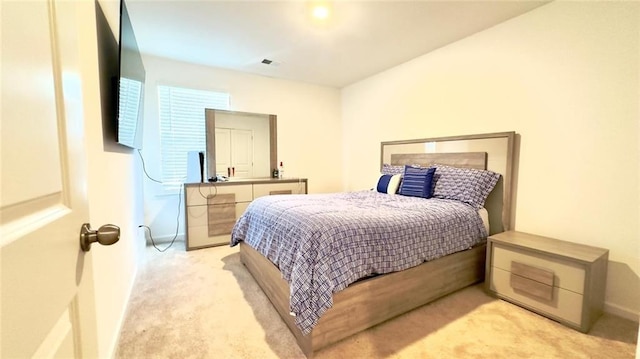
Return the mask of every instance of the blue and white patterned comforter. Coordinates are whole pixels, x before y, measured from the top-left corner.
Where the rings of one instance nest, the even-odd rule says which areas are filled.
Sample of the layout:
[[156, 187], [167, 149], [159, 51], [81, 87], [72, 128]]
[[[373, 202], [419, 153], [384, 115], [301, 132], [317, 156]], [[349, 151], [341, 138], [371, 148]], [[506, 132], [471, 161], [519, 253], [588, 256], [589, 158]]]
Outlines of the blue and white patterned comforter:
[[469, 205], [452, 200], [420, 198], [385, 194], [374, 191], [327, 194], [265, 196], [254, 200], [236, 223], [232, 232], [231, 247], [243, 241], [264, 255], [280, 269], [283, 277], [290, 285], [290, 311], [295, 314], [295, 322], [304, 334], [309, 334], [324, 312], [333, 305], [332, 294], [343, 289], [357, 280], [373, 274], [380, 274], [403, 270], [443, 256], [467, 249], [484, 240], [488, 234], [477, 211]]

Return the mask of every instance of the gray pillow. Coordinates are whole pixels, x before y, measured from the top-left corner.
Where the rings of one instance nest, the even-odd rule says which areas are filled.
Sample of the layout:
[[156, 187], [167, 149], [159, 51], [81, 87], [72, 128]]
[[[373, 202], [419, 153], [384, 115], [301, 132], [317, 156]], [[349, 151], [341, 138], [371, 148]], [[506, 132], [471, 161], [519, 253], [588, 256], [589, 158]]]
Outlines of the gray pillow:
[[393, 175], [398, 174], [403, 175], [404, 173], [405, 167], [403, 166], [397, 166], [384, 163], [382, 169], [382, 174], [389, 175]]
[[477, 209], [483, 208], [486, 199], [497, 183], [501, 175], [493, 171], [464, 168], [458, 168], [440, 165], [436, 165], [436, 171], [434, 177], [435, 186], [433, 193], [433, 198], [447, 199], [456, 200], [470, 205]]

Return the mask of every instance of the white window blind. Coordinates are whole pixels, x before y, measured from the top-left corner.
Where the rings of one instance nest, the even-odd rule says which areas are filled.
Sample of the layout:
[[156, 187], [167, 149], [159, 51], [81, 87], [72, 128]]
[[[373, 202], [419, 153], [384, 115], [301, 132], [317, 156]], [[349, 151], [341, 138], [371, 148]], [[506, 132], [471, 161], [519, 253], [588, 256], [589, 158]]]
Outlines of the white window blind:
[[136, 80], [125, 78], [120, 78], [119, 84], [120, 84], [119, 88], [118, 121], [118, 142], [131, 146], [134, 146], [136, 142], [136, 132], [138, 121], [139, 111], [141, 99], [142, 86], [142, 82]]
[[229, 93], [204, 91], [167, 86], [159, 86], [160, 122], [160, 132], [162, 167], [162, 183], [165, 191], [174, 191], [179, 189], [181, 184], [185, 181], [187, 174], [187, 152], [192, 151], [206, 151], [205, 114], [205, 108], [222, 109], [229, 109]]

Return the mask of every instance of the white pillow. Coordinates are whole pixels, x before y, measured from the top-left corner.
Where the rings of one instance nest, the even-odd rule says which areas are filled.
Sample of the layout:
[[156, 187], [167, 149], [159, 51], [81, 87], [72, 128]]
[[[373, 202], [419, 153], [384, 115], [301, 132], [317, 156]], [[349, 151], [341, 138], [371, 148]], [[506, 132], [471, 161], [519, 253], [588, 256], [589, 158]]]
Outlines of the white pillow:
[[393, 175], [391, 180], [389, 184], [387, 193], [392, 194], [396, 194], [398, 191], [401, 184], [402, 178], [402, 174], [395, 174], [397, 175]]

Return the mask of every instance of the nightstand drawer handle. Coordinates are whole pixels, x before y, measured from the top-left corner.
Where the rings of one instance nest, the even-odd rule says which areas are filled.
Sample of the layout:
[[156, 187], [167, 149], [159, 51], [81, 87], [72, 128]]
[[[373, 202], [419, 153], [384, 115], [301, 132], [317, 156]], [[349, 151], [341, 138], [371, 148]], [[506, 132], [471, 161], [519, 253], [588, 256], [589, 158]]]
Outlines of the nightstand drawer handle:
[[535, 267], [522, 263], [511, 261], [511, 268], [510, 285], [515, 291], [524, 293], [549, 301], [553, 299], [553, 287], [554, 275], [553, 271]]

